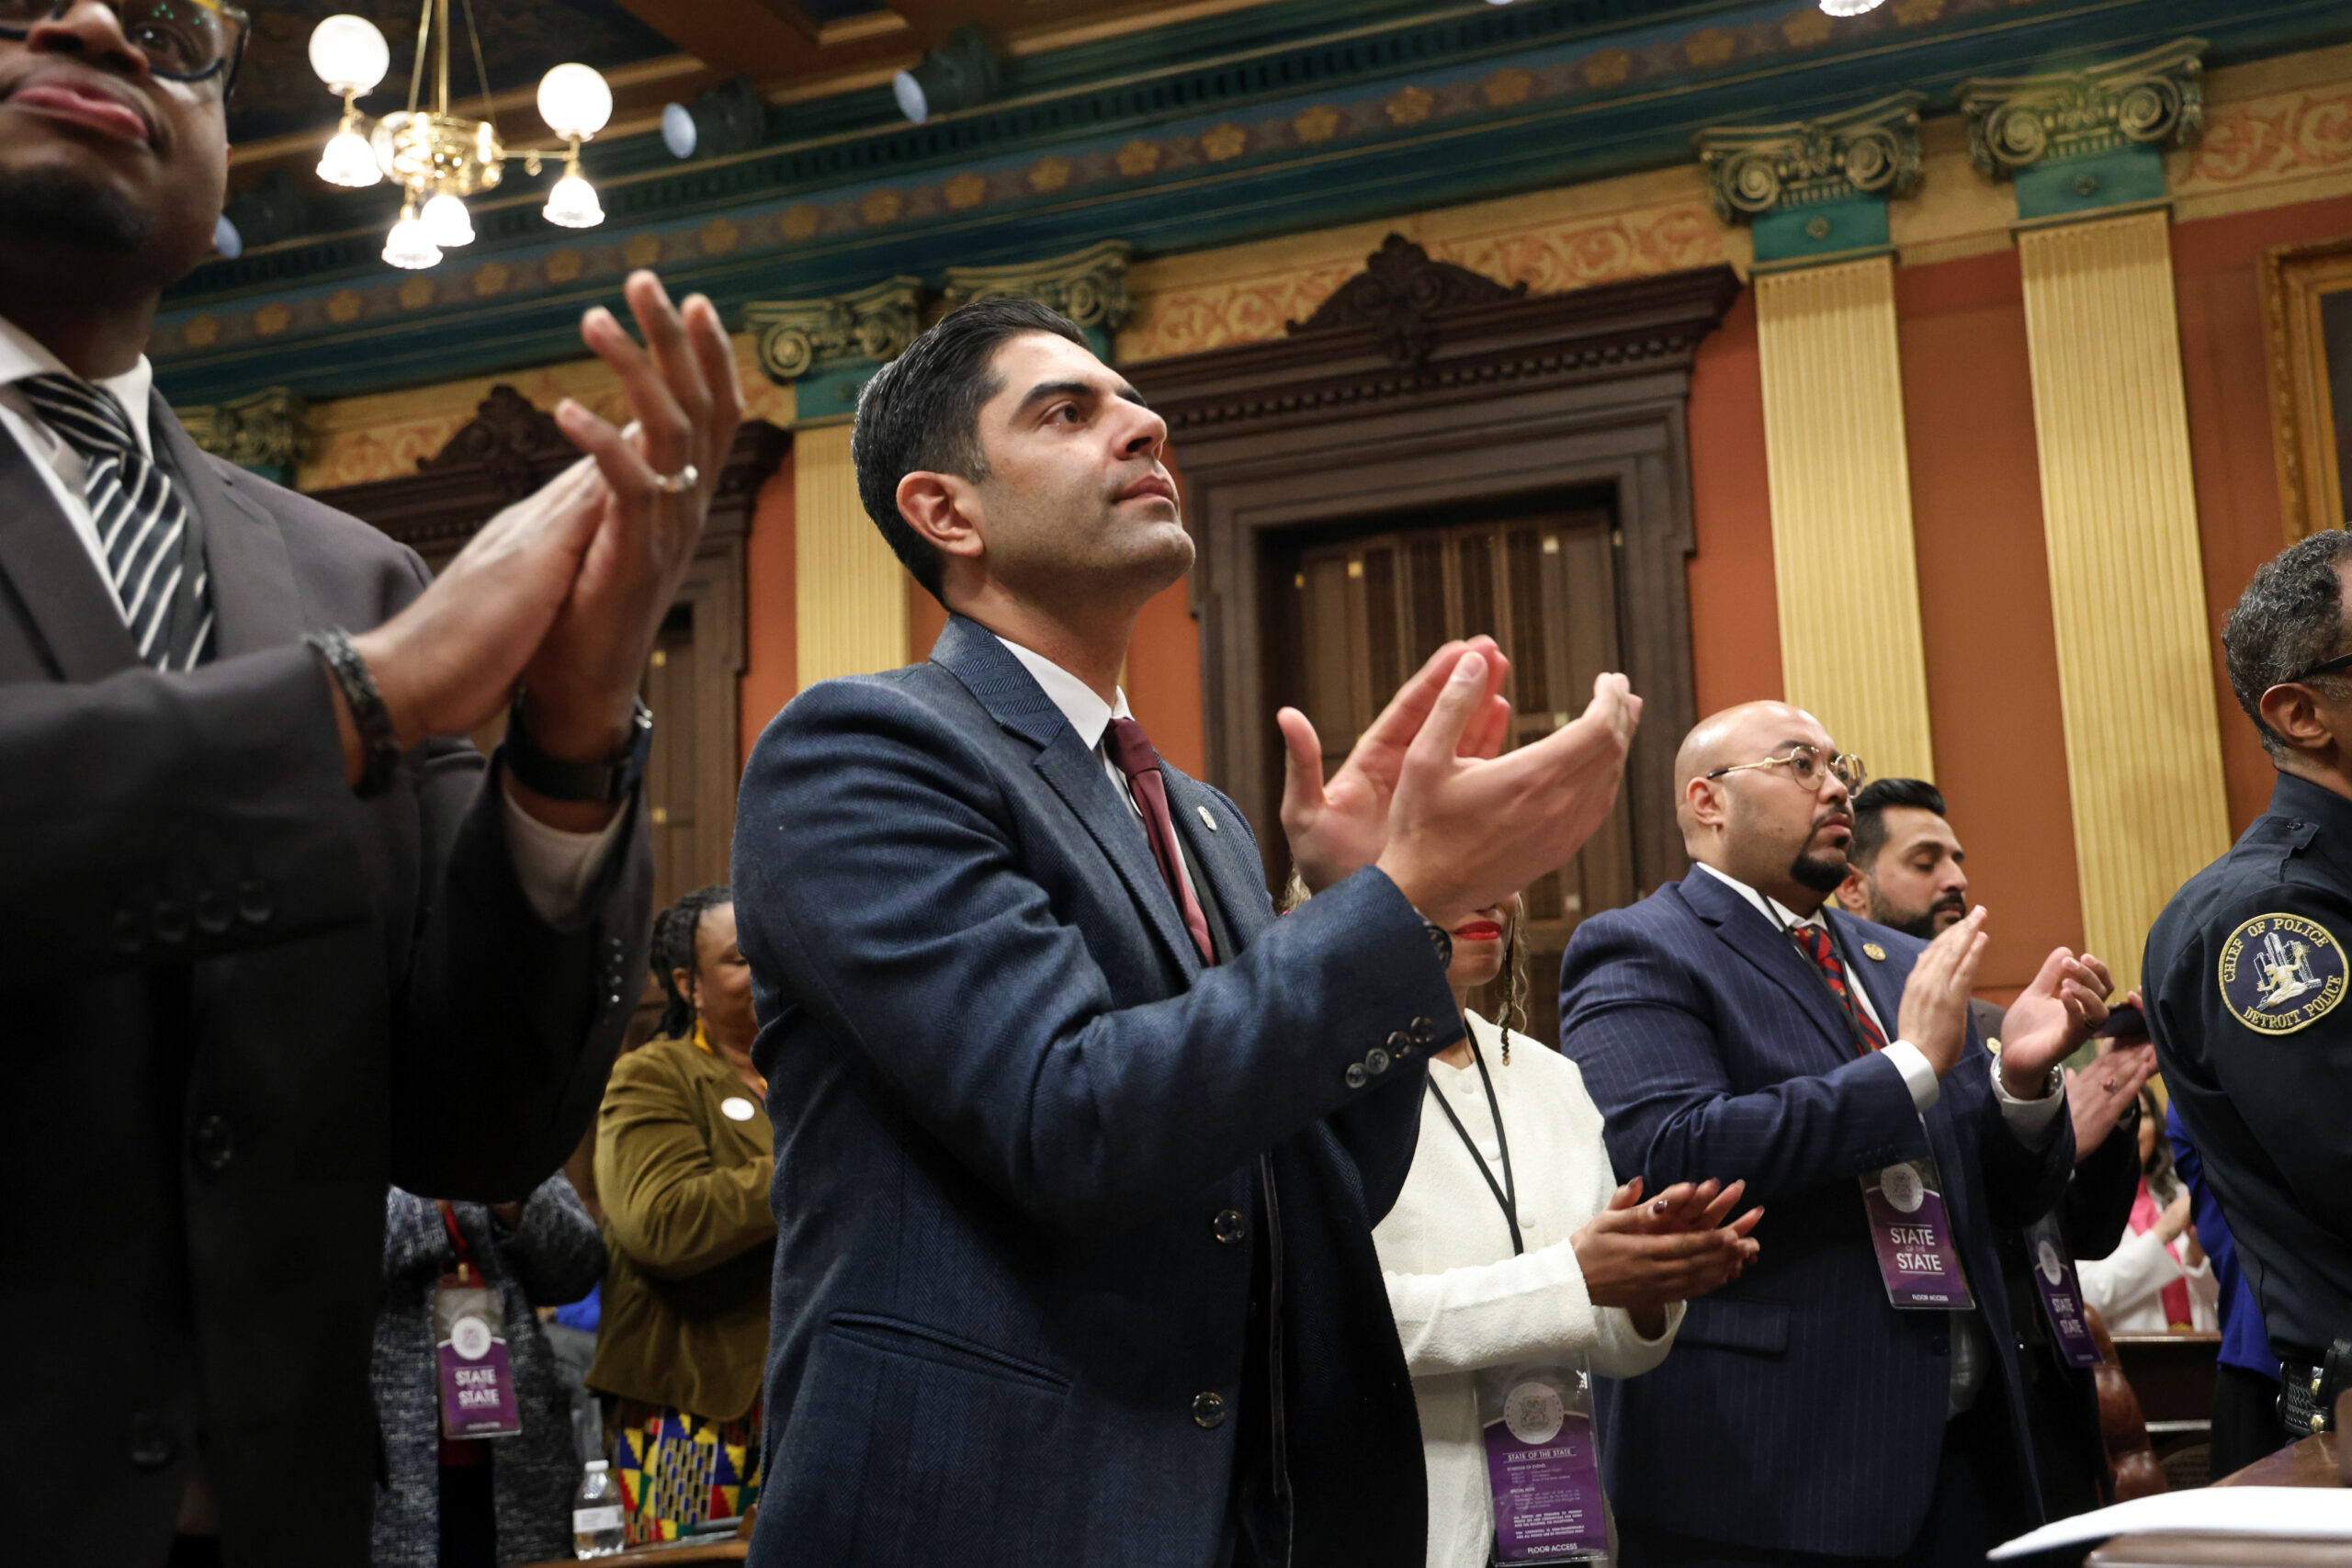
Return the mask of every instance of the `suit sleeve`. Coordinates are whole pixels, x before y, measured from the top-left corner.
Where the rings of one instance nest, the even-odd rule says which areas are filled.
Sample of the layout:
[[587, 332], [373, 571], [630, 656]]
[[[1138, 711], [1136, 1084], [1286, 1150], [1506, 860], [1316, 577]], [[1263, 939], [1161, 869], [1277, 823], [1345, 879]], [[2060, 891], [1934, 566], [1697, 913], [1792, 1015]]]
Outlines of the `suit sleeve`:
[[192, 672], [166, 674], [141, 668], [85, 685], [25, 682], [0, 687], [0, 819], [16, 825], [0, 863], [0, 905], [17, 912], [8, 941], [0, 943], [0, 991], [51, 985], [76, 976], [187, 962], [295, 941], [365, 921], [374, 903], [356, 840], [365, 811], [345, 785], [330, 689], [315, 655], [299, 644], [212, 662]]
[[2132, 1126], [2120, 1125], [2075, 1168], [2060, 1211], [2061, 1229], [2075, 1257], [2102, 1257], [2113, 1251], [2126, 1229], [2137, 1189], [2140, 1168], [2135, 1122]]
[[607, 1258], [600, 1233], [568, 1180], [560, 1173], [540, 1185], [524, 1206], [518, 1225], [510, 1233], [492, 1217], [490, 1236], [504, 1273], [521, 1286], [533, 1307], [568, 1304], [585, 1297], [603, 1277]]
[[1642, 1175], [1654, 1191], [1679, 1181], [1747, 1179], [1747, 1203], [1770, 1205], [1927, 1152], [1927, 1134], [1899, 1069], [1879, 1055], [1861, 1056], [1826, 1073], [1785, 1080], [1748, 1093], [1735, 1092], [1718, 1041], [1731, 1030], [1769, 1026], [1769, 1022], [1712, 1017], [1704, 990], [1680, 957], [1613, 912], [1587, 920], [1577, 931], [1563, 961], [1561, 1048], [1579, 1067], [1587, 1089], [1606, 1117], [1606, 1139], [1617, 1172]]
[[834, 1035], [876, 1062], [909, 1113], [995, 1193], [1055, 1224], [1111, 1227], [1162, 1207], [1394, 1079], [1347, 1072], [1416, 1017], [1430, 1021], [1428, 1049], [1446, 1045], [1462, 1029], [1418, 915], [1377, 870], [1362, 871], [1269, 927], [1230, 962], [1205, 972], [1181, 996], [1123, 1009], [1081, 934], [1027, 869], [1016, 824], [983, 759], [945, 723], [888, 680], [830, 682], [798, 696], [758, 745], [745, 777], [735, 863], [738, 922], [745, 952]]

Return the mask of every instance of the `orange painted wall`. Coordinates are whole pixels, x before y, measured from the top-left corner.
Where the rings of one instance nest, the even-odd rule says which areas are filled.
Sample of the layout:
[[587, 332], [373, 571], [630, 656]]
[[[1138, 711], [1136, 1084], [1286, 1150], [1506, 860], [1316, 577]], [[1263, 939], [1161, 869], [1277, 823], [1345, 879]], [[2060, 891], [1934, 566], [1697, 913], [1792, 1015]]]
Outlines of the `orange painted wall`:
[[794, 530], [794, 456], [788, 453], [775, 473], [763, 484], [756, 502], [746, 543], [746, 662], [739, 692], [741, 756], [747, 759], [762, 730], [797, 691], [796, 561]]
[[2222, 626], [2253, 571], [2287, 543], [2276, 475], [2265, 333], [2258, 271], [2263, 254], [2272, 247], [2352, 236], [2352, 197], [2177, 224], [2172, 241], [2180, 321], [2184, 374], [2232, 829], [2238, 832], [2266, 807], [2275, 774], [2228, 686], [2219, 639]]
[[1702, 716], [1742, 702], [1781, 697], [1782, 690], [1759, 364], [1753, 292], [1744, 292], [1717, 331], [1701, 343], [1694, 364], [1688, 411], [1696, 547], [1688, 566], [1697, 711]]
[[2081, 946], [2082, 919], [2052, 625], [2020, 276], [2016, 253], [2008, 252], [1896, 271], [1896, 303], [1922, 625], [1937, 773], [1967, 856], [1973, 897], [1988, 907], [1992, 937], [1978, 988], [1996, 993], [2027, 985], [2053, 945]]

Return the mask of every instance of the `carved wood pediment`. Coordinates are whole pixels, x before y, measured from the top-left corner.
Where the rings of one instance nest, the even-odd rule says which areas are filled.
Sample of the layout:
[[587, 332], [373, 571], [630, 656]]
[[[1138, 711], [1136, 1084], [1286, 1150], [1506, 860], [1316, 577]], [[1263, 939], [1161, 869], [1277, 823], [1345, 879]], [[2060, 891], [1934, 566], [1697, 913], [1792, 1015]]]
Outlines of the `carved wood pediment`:
[[536, 472], [548, 458], [560, 457], [566, 461], [576, 455], [551, 414], [532, 403], [510, 384], [498, 384], [477, 408], [476, 417], [459, 429], [438, 453], [417, 460], [419, 472], [438, 473], [478, 469], [508, 502], [518, 500], [537, 487]]
[[1426, 362], [1436, 344], [1441, 315], [1465, 307], [1510, 301], [1527, 294], [1526, 282], [1508, 287], [1464, 267], [1432, 259], [1424, 248], [1392, 231], [1367, 260], [1365, 271], [1345, 283], [1306, 320], [1286, 322], [1291, 334], [1360, 329], [1372, 330], [1394, 364], [1418, 366]]

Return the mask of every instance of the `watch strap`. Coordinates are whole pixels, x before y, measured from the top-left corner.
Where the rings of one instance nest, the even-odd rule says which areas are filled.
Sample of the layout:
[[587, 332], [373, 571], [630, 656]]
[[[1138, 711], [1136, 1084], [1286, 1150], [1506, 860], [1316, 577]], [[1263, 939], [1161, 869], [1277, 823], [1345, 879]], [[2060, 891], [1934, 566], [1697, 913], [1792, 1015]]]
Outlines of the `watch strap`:
[[518, 684], [502, 751], [505, 767], [519, 783], [549, 800], [616, 806], [629, 798], [642, 779], [649, 756], [653, 719], [651, 712], [640, 698], [636, 702], [628, 739], [616, 752], [598, 761], [574, 762], [552, 757], [534, 744], [524, 717], [525, 693]]
[[361, 776], [354, 786], [355, 794], [365, 799], [380, 795], [388, 788], [402, 753], [389, 711], [364, 660], [347, 633], [337, 626], [306, 634], [301, 640], [317, 654], [342, 693], [357, 731], [364, 757]]

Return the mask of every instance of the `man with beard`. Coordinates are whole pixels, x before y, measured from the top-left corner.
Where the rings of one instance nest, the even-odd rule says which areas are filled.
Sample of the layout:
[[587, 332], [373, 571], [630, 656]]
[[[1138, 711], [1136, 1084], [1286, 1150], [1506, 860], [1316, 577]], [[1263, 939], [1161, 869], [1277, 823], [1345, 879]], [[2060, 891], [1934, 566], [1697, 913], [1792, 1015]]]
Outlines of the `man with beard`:
[[[1561, 1041], [1602, 1111], [1617, 1173], [1652, 1186], [1738, 1172], [1765, 1211], [1760, 1260], [1730, 1287], [1690, 1303], [1675, 1355], [1643, 1379], [1599, 1384], [1604, 1468], [1625, 1566], [1864, 1561], [1968, 1564], [2042, 1517], [1994, 1229], [2022, 1226], [2046, 1213], [2062, 1192], [2074, 1153], [2059, 1062], [2104, 1021], [2109, 980], [2098, 960], [2056, 949], [2010, 1010], [2011, 1038], [1996, 1064], [1972, 1027], [1966, 1002], [1985, 943], [1985, 912], [1973, 909], [1929, 943], [1823, 906], [1844, 879], [1860, 768], [1807, 712], [1762, 702], [1713, 715], [1687, 736], [1677, 757], [1677, 815], [1694, 871], [1637, 904], [1583, 922], [1562, 963]], [[1735, 1456], [1730, 1463], [1691, 1466], [1691, 1452]]]
[[[248, 24], [216, 0], [0, 0], [0, 905], [13, 916], [0, 962], [14, 1119], [5, 1162], [15, 1240], [0, 1268], [0, 1337], [17, 1348], [0, 1430], [0, 1468], [55, 1529], [31, 1554], [54, 1564], [361, 1565], [381, 1455], [368, 1380], [387, 1182], [450, 1199], [518, 1199], [558, 1167], [594, 1112], [643, 959], [650, 863], [637, 802], [649, 725], [635, 703], [645, 659], [692, 554], [738, 411], [730, 349], [707, 300], [674, 311], [649, 274], [628, 287], [651, 356], [599, 309], [582, 334], [618, 376], [642, 431], [632, 437], [567, 402], [557, 421], [592, 457], [498, 518], [430, 585], [419, 558], [373, 529], [200, 453], [158, 395], [143, 351], [163, 291], [207, 254], [225, 189], [225, 96]], [[506, 745], [489, 766], [461, 737], [513, 704]]]
[[[1871, 781], [1852, 798], [1853, 828], [1847, 852], [1850, 869], [1836, 897], [1845, 909], [1926, 942], [1965, 918], [1969, 880], [1963, 868], [1966, 853], [1950, 821], [1941, 791], [1924, 779], [1889, 778]], [[2086, 1511], [2109, 1501], [2109, 1468], [2100, 1434], [2096, 1388], [2089, 1369], [2072, 1364], [2033, 1279], [2038, 1249], [2020, 1230], [2004, 1229], [1997, 1237], [2011, 1316], [2023, 1349], [2019, 1366], [2045, 1511], [2053, 1518]], [[2127, 1228], [2138, 1181], [2139, 1089], [2154, 1069], [2154, 1049], [2137, 1030], [2083, 1074], [2069, 1073], [2067, 1099], [2075, 1136], [2076, 1167], [2056, 1212], [2057, 1244], [2070, 1258], [2103, 1258], [2114, 1250]], [[1997, 1054], [2007, 1032], [2004, 1008], [1984, 998], [1971, 998], [1971, 1010], [1980, 1036]]]

